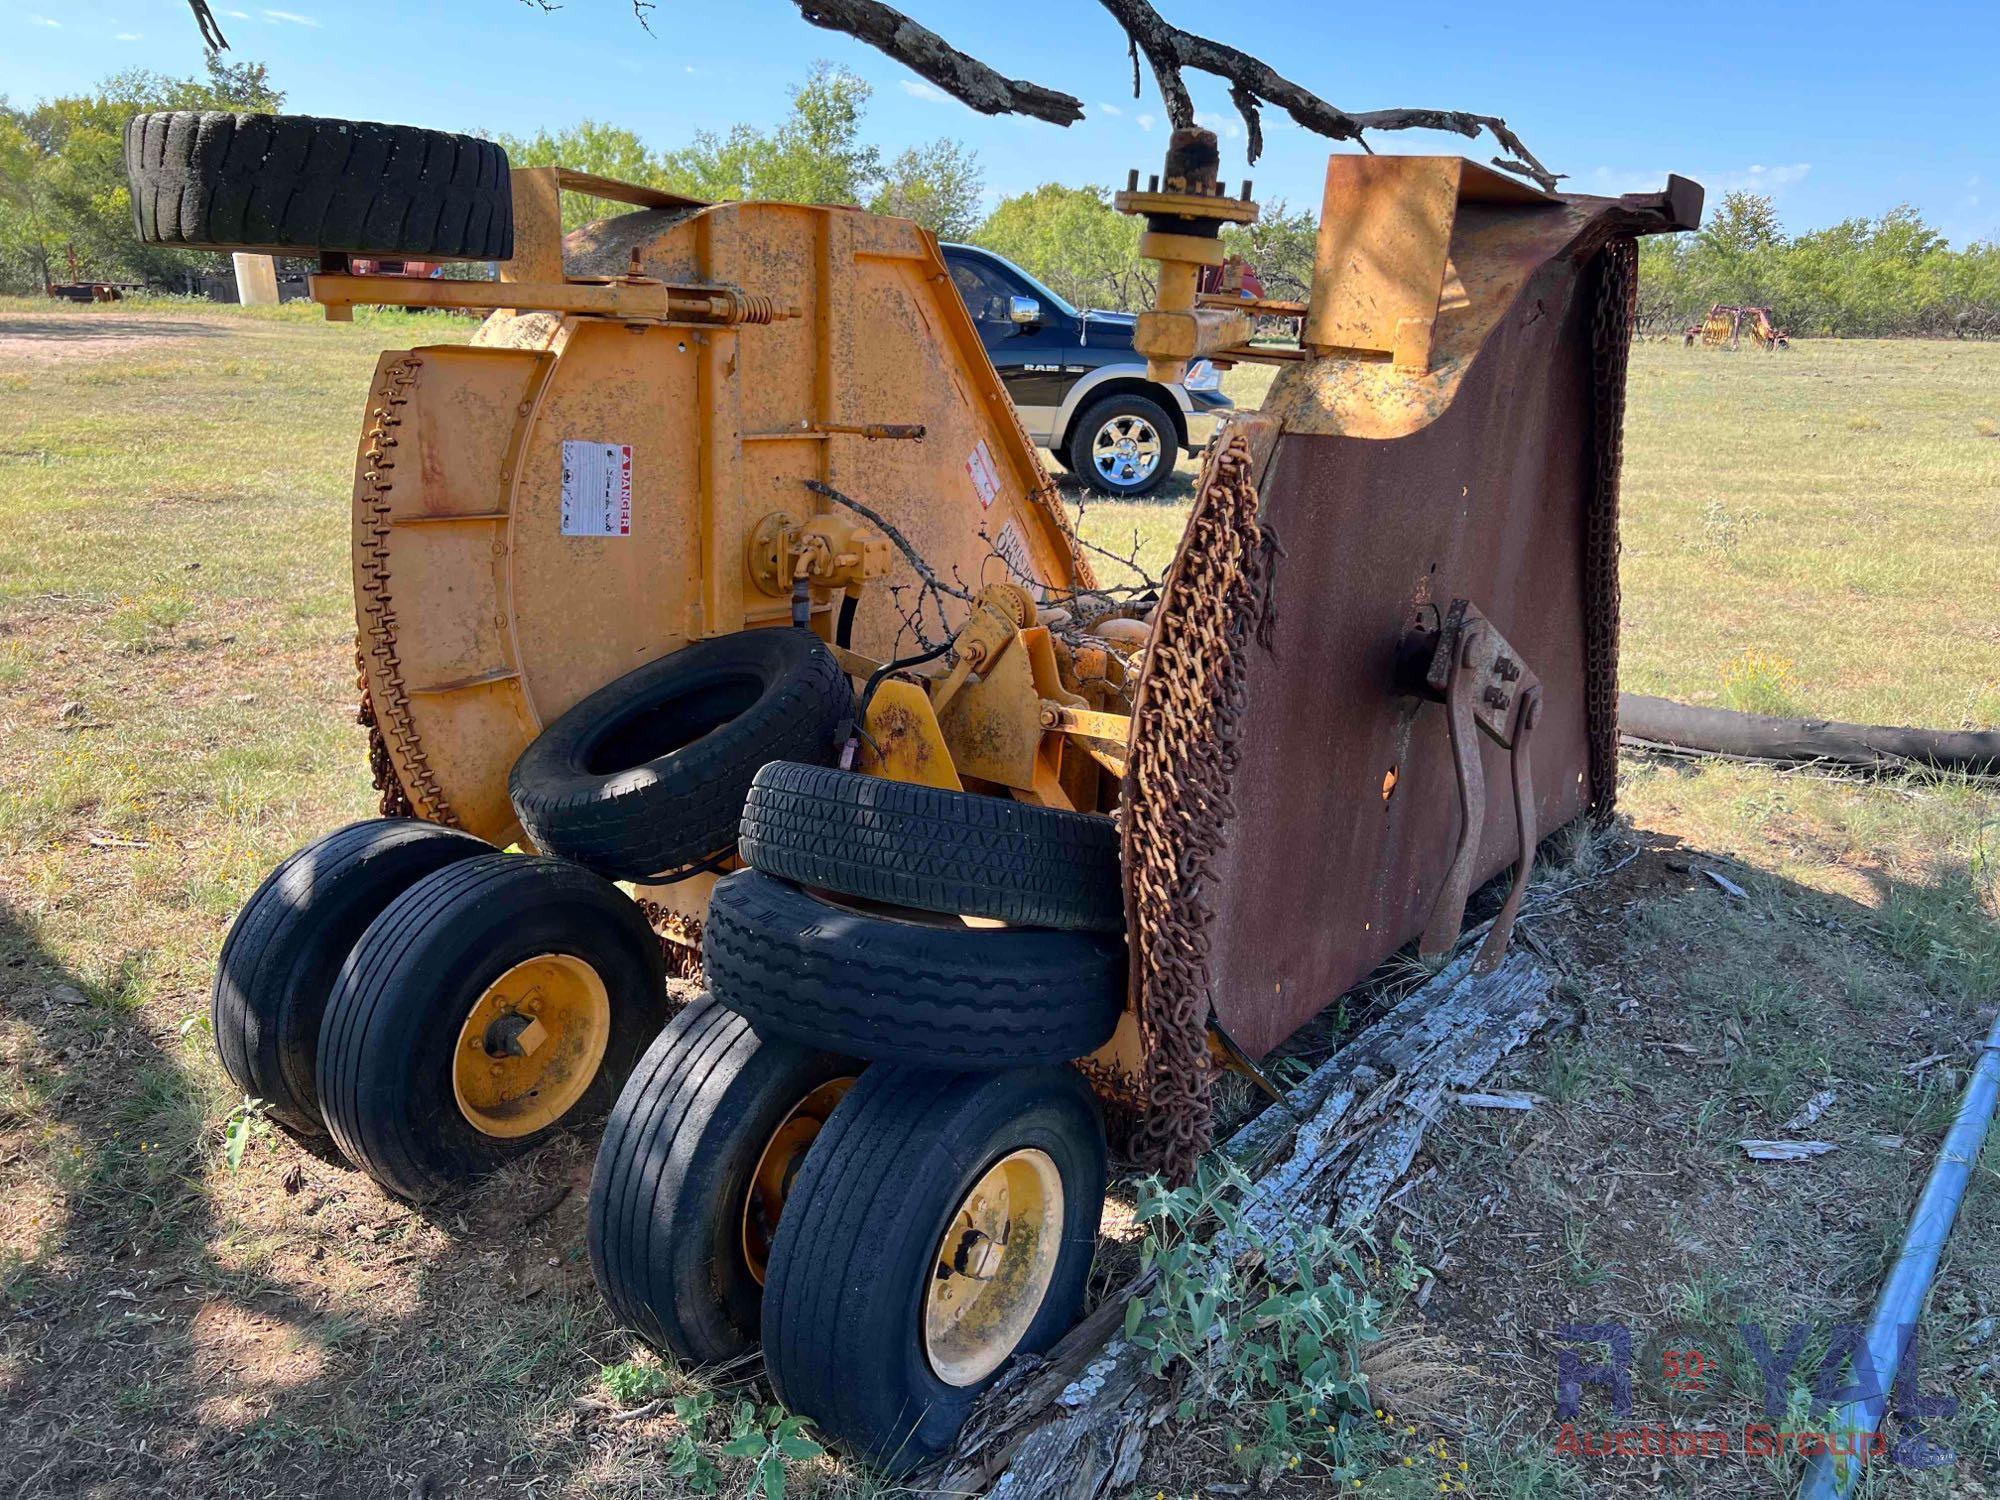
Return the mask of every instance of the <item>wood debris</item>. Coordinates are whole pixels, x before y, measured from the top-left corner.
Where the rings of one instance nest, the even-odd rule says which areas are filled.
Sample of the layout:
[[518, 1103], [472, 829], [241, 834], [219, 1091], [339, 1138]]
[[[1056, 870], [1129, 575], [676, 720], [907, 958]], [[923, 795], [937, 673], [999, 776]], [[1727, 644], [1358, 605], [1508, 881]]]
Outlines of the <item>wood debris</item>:
[[[1244, 1248], [1328, 1221], [1355, 1232], [1365, 1228], [1407, 1172], [1429, 1127], [1459, 1093], [1472, 1089], [1508, 1054], [1548, 1023], [1553, 1011], [1553, 979], [1531, 955], [1517, 951], [1484, 978], [1471, 975], [1472, 952], [1466, 951], [1342, 1048], [1289, 1093], [1284, 1106], [1267, 1108], [1219, 1150], [1252, 1180], [1240, 1203]], [[1152, 1276], [1141, 1274], [1111, 1296], [1041, 1361], [1023, 1360], [980, 1401], [955, 1450], [920, 1492], [1046, 1500], [1097, 1500], [1134, 1481], [1151, 1431], [1172, 1411], [1171, 1382], [1150, 1376], [1148, 1355], [1123, 1337], [1127, 1303], [1151, 1290]]]

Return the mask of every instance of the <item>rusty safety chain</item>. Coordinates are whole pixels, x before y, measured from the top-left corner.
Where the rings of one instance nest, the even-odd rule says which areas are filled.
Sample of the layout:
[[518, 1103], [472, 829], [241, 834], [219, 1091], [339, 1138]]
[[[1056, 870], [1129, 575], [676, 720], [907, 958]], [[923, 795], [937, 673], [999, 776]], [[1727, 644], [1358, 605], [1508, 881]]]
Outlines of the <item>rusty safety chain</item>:
[[357, 685], [360, 696], [355, 719], [367, 732], [369, 766], [372, 784], [378, 795], [378, 805], [381, 817], [410, 818], [417, 815], [397, 776], [375, 713], [357, 639], [356, 657]]
[[1616, 802], [1619, 752], [1618, 697], [1620, 611], [1620, 487], [1626, 384], [1637, 292], [1637, 241], [1630, 235], [1613, 238], [1597, 256], [1592, 358], [1595, 481], [1586, 521], [1585, 598], [1586, 658], [1586, 714], [1591, 814], [1600, 821], [1609, 818]]
[[1233, 811], [1229, 790], [1237, 762], [1235, 734], [1245, 701], [1245, 647], [1267, 606], [1268, 557], [1260, 524], [1251, 445], [1241, 428], [1227, 431], [1205, 462], [1194, 511], [1165, 591], [1138, 699], [1121, 810], [1127, 865], [1138, 1024], [1144, 1051], [1145, 1112], [1132, 1138], [1132, 1156], [1177, 1182], [1188, 1182], [1212, 1135], [1212, 1067], [1207, 1046], [1210, 988], [1207, 882]]
[[703, 982], [702, 947], [702, 922], [670, 910], [661, 904], [640, 895], [636, 903], [659, 940], [669, 977], [698, 984]]
[[[431, 769], [413, 724], [396, 641], [396, 618], [389, 589], [388, 538], [391, 526], [390, 492], [404, 408], [423, 362], [412, 353], [390, 363], [371, 394], [368, 425], [360, 461], [357, 525], [365, 531], [358, 539], [357, 588], [363, 621], [358, 647], [363, 664], [363, 701], [358, 717], [370, 729], [370, 758], [386, 816], [401, 815], [392, 806], [452, 827], [460, 826]], [[413, 787], [401, 783], [389, 753], [392, 743], [412, 772]], [[365, 663], [372, 661], [384, 691], [381, 702], [367, 689]]]

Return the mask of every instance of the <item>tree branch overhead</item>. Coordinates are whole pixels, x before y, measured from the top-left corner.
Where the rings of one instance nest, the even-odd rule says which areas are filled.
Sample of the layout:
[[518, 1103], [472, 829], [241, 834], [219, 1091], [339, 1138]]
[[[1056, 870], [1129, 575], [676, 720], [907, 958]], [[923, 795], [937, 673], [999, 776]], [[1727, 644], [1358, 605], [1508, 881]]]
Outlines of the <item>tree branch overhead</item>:
[[988, 115], [1021, 114], [1066, 127], [1083, 117], [1082, 103], [1073, 96], [1023, 80], [1009, 79], [984, 63], [950, 45], [942, 37], [880, 0], [796, 0], [800, 13], [809, 24], [855, 37], [898, 61], [975, 111]]
[[[1099, 0], [1127, 35], [1137, 93], [1139, 57], [1143, 54], [1158, 86], [1169, 122], [1177, 129], [1195, 124], [1194, 105], [1182, 75], [1189, 67], [1224, 80], [1246, 127], [1248, 160], [1255, 164], [1264, 148], [1261, 107], [1281, 109], [1303, 128], [1330, 139], [1353, 141], [1367, 149], [1366, 132], [1420, 129], [1450, 131], [1472, 139], [1489, 132], [1505, 154], [1492, 159], [1497, 168], [1526, 177], [1548, 191], [1561, 179], [1541, 163], [1501, 117], [1455, 110], [1404, 107], [1354, 114], [1336, 107], [1253, 56], [1227, 44], [1183, 30], [1165, 19], [1149, 0]], [[882, 0], [793, 0], [804, 20], [815, 27], [847, 35], [874, 47], [973, 110], [986, 115], [1023, 115], [1065, 127], [1085, 117], [1077, 97], [1027, 80], [1009, 78]], [[187, 0], [208, 48], [223, 50], [228, 46], [207, 0]], [[647, 0], [634, 0], [643, 25]], [[530, 0], [548, 7], [551, 0]]]

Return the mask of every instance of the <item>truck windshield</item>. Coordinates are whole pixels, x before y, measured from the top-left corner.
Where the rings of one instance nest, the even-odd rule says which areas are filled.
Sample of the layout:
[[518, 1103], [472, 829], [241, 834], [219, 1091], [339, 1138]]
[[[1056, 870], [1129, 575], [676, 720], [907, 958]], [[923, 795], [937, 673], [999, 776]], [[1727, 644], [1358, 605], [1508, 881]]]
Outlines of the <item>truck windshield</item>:
[[970, 250], [982, 258], [989, 257], [1006, 267], [1008, 271], [1025, 282], [1034, 296], [1071, 318], [1077, 318], [1082, 315], [1078, 309], [1023, 268], [1011, 261], [990, 251], [980, 251], [973, 247], [951, 244], [942, 247], [947, 250]]

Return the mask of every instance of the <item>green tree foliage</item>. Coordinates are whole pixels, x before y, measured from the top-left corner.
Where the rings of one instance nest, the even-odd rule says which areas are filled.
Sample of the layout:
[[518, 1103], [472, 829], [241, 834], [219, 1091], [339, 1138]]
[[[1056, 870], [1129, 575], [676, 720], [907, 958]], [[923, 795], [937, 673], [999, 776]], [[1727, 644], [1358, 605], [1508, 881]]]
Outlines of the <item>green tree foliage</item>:
[[276, 109], [284, 101], [261, 62], [230, 65], [211, 55], [204, 79], [175, 79], [140, 70], [114, 75], [89, 94], [56, 98], [22, 110], [0, 97], [0, 286], [20, 291], [69, 278], [72, 253], [79, 277], [165, 281], [176, 285], [213, 268], [213, 257], [138, 245], [124, 173], [123, 129], [131, 114], [150, 109]]
[[1138, 256], [1141, 221], [1113, 210], [1109, 191], [1098, 187], [1073, 188], [1051, 183], [1001, 201], [973, 238], [1022, 266], [1070, 302], [1080, 306], [1130, 310], [1147, 306], [1154, 288], [1153, 265]]
[[960, 240], [968, 237], [977, 229], [984, 179], [975, 154], [956, 141], [940, 140], [926, 147], [906, 149], [893, 158], [882, 171], [880, 184], [869, 204], [871, 211], [912, 219], [934, 230], [942, 239]]
[[[753, 198], [799, 202], [858, 204], [905, 215], [947, 237], [965, 233], [973, 223], [984, 182], [975, 154], [957, 142], [943, 139], [904, 151], [885, 164], [881, 150], [862, 136], [871, 87], [854, 73], [822, 62], [792, 94], [790, 113], [770, 132], [740, 124], [725, 133], [699, 132], [681, 149], [657, 153], [631, 131], [589, 120], [563, 131], [497, 138], [516, 166], [557, 164], [648, 185], [711, 202]], [[574, 228], [606, 212], [602, 205], [572, 197], [565, 204], [565, 228]]]
[[2000, 337], [2000, 247], [1988, 242], [1957, 250], [1913, 208], [1904, 204], [1875, 219], [1856, 218], [1791, 238], [1784, 233], [1769, 198], [1741, 192], [1726, 195], [1703, 229], [1692, 235], [1643, 240], [1640, 257], [1641, 324], [1660, 332], [1697, 323], [1713, 304], [1770, 306], [1778, 324], [1796, 335]]
[[1318, 229], [1317, 215], [1305, 209], [1293, 211], [1285, 200], [1277, 199], [1262, 204], [1258, 220], [1252, 225], [1226, 227], [1222, 234], [1226, 253], [1240, 257], [1258, 270], [1268, 296], [1280, 300], [1304, 300], [1309, 293], [1315, 264]]

